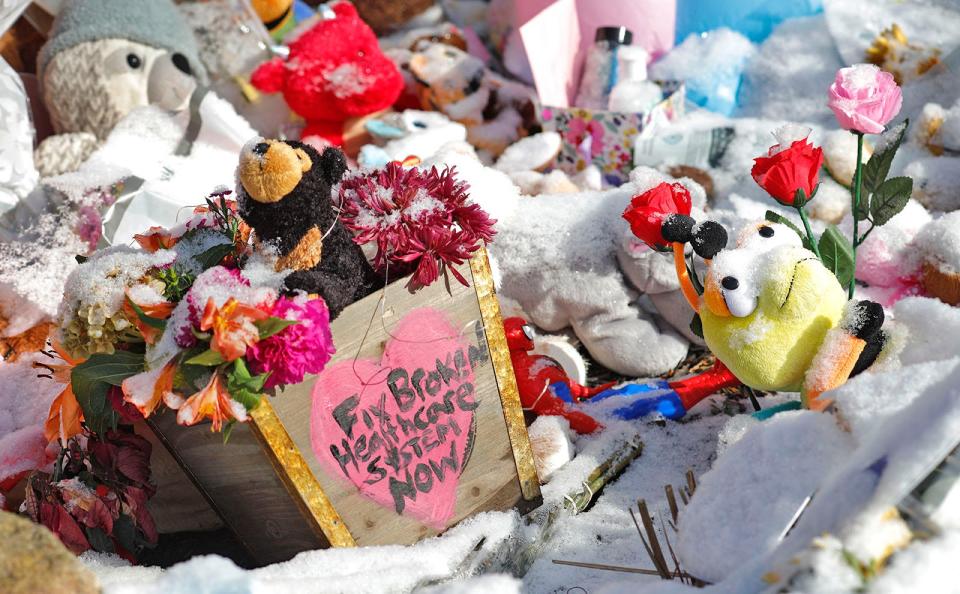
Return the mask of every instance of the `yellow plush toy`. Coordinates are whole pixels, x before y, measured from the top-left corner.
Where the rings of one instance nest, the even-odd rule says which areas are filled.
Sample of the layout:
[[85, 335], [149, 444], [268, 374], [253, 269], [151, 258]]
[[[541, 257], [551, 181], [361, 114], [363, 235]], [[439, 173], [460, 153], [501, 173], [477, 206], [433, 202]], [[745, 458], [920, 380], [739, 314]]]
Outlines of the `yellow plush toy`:
[[[690, 193], [680, 184], [663, 183], [635, 197], [623, 215], [636, 235], [656, 250], [672, 249], [676, 271], [683, 294], [700, 319], [704, 341], [719, 361], [712, 382], [724, 386], [732, 376], [749, 387], [769, 391], [801, 392], [804, 405], [819, 410], [830, 404], [819, 395], [839, 385], [875, 362], [886, 342], [883, 308], [875, 302], [850, 300], [836, 277], [814, 253], [804, 248], [801, 236], [786, 224], [763, 221], [745, 228], [733, 249], [726, 249], [727, 233], [720, 224], [710, 220], [698, 224], [690, 216]], [[677, 391], [677, 398], [667, 397], [672, 418], [677, 418], [702, 398], [714, 392], [711, 382], [704, 378], [697, 390]], [[686, 259], [685, 247], [688, 243], [708, 265], [701, 287]]]
[[700, 311], [705, 342], [741, 381], [754, 388], [772, 391], [801, 391], [807, 371], [829, 331], [840, 323], [848, 300], [846, 293], [833, 274], [810, 252], [803, 248], [799, 236], [786, 226], [770, 223], [764, 223], [747, 229], [735, 249], [721, 251], [713, 259], [704, 282], [703, 306]]
[[753, 388], [769, 391], [801, 392], [804, 405], [813, 409], [823, 409], [829, 402], [819, 398], [822, 393], [838, 386], [873, 363], [884, 345], [886, 337], [881, 329], [884, 318], [882, 307], [874, 302], [848, 300], [847, 294], [834, 275], [814, 254], [803, 247], [799, 235], [786, 225], [764, 221], [749, 227], [742, 233], [735, 249], [725, 250], [726, 232], [716, 223], [710, 221], [694, 227], [692, 219], [675, 215], [665, 222], [664, 237], [673, 240], [688, 240], [709, 265], [703, 284], [703, 294], [697, 298], [682, 257], [682, 242], [675, 243], [681, 255], [677, 260], [677, 271], [691, 306], [700, 314], [704, 339], [708, 347], [741, 382]]

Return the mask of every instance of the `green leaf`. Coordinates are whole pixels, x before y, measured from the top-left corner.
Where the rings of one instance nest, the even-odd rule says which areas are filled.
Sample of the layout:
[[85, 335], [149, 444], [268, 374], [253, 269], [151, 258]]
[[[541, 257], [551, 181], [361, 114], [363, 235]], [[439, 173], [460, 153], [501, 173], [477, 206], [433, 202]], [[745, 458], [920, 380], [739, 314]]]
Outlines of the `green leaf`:
[[228, 420], [228, 422], [222, 432], [222, 437], [223, 443], [225, 446], [228, 442], [236, 423], [235, 419]]
[[286, 328], [300, 322], [295, 320], [288, 320], [272, 316], [267, 319], [255, 322], [255, 324], [259, 330], [259, 339], [262, 340], [274, 335]]
[[270, 373], [259, 374], [252, 377], [243, 359], [236, 359], [232, 369], [226, 374], [227, 384], [227, 389], [233, 399], [239, 402], [249, 411], [254, 409], [260, 402], [264, 385]]
[[212, 267], [220, 264], [225, 257], [234, 251], [234, 244], [230, 243], [218, 244], [193, 257], [204, 271]]
[[111, 354], [95, 354], [82, 363], [74, 367], [71, 374], [71, 381], [75, 394], [78, 389], [82, 391], [89, 385], [100, 382], [119, 387], [124, 379], [144, 371], [144, 355], [125, 351], [116, 351]]
[[115, 549], [112, 541], [108, 535], [100, 528], [85, 527], [85, 532], [88, 540], [92, 548], [96, 551], [104, 553], [114, 553]]
[[690, 329], [694, 334], [702, 339], [703, 337], [704, 339], [703, 332], [702, 320], [699, 314], [695, 314], [690, 324]]
[[101, 434], [117, 425], [118, 416], [109, 403], [108, 392], [111, 386], [119, 386], [123, 380], [144, 371], [144, 355], [119, 350], [112, 354], [94, 354], [86, 361], [74, 367], [71, 373], [71, 387], [84, 414], [84, 420], [89, 429], [96, 434]]
[[896, 153], [905, 136], [906, 131], [909, 124], [909, 119], [889, 130], [883, 137], [881, 141], [883, 148], [874, 152], [863, 167], [862, 174], [862, 195], [875, 193], [884, 181], [887, 176]]
[[913, 186], [913, 180], [908, 177], [894, 177], [883, 182], [874, 194], [870, 207], [873, 223], [878, 226], [885, 224], [905, 207], [911, 197]]
[[834, 225], [830, 225], [822, 235], [818, 243], [823, 264], [834, 273], [842, 287], [848, 287], [853, 278], [854, 272], [854, 262], [853, 249], [851, 243]]
[[142, 308], [127, 296], [126, 301], [130, 304], [140, 321], [153, 328], [163, 331], [166, 327], [166, 320], [152, 317], [146, 314]]
[[802, 230], [790, 220], [775, 212], [768, 209], [765, 214], [765, 220], [776, 223], [784, 224], [793, 230], [801, 239], [803, 243], [803, 247], [811, 251], [813, 251], [810, 240]]
[[113, 536], [121, 546], [128, 551], [137, 552], [140, 547], [137, 539], [136, 528], [133, 522], [129, 516], [121, 513], [119, 517], [113, 521]]
[[212, 349], [208, 349], [183, 362], [187, 365], [191, 365], [211, 367], [219, 365], [225, 362], [225, 361], [220, 353]]
[[180, 364], [177, 365], [177, 369], [174, 380], [176, 388], [192, 393], [201, 388], [210, 371], [208, 367], [196, 365], [187, 365], [182, 362], [204, 352], [204, 347], [200, 346], [183, 353], [180, 356]]

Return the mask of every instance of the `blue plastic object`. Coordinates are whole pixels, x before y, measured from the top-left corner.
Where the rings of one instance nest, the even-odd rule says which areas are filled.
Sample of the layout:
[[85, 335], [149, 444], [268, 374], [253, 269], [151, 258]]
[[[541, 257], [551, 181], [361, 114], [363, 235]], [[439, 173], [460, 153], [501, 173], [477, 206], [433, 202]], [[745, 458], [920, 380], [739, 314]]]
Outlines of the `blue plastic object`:
[[596, 402], [614, 396], [629, 396], [654, 392], [659, 392], [671, 390], [666, 380], [659, 379], [640, 384], [636, 383], [628, 384], [617, 388], [613, 388], [604, 391], [592, 397], [589, 401]]
[[652, 415], [656, 415], [668, 419], [676, 420], [681, 418], [686, 414], [686, 410], [681, 402], [677, 393], [671, 390], [670, 392], [647, 398], [638, 398], [626, 406], [612, 411], [615, 417], [625, 420], [633, 420]]
[[768, 37], [774, 28], [786, 19], [817, 14], [823, 11], [823, 0], [677, 0], [677, 7], [675, 37], [676, 43], [680, 43], [691, 34], [698, 34], [722, 27], [727, 27], [743, 34], [755, 43], [759, 43]]

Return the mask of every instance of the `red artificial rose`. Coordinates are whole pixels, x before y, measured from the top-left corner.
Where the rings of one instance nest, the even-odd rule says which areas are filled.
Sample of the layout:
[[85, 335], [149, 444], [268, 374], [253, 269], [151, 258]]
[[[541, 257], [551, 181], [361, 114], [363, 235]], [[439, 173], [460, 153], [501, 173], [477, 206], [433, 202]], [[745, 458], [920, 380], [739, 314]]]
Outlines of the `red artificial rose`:
[[652, 248], [659, 249], [666, 247], [669, 242], [662, 237], [661, 226], [666, 216], [673, 214], [689, 215], [691, 211], [691, 198], [688, 190], [682, 184], [664, 182], [641, 194], [634, 196], [629, 207], [623, 212], [623, 218], [628, 221], [634, 234]]
[[771, 148], [768, 156], [756, 158], [751, 172], [753, 180], [780, 203], [787, 206], [803, 206], [794, 203], [797, 189], [802, 189], [807, 199], [811, 197], [818, 183], [819, 172], [823, 162], [823, 153], [821, 147], [815, 147], [804, 139], [794, 141], [787, 149], [779, 150], [780, 144]]

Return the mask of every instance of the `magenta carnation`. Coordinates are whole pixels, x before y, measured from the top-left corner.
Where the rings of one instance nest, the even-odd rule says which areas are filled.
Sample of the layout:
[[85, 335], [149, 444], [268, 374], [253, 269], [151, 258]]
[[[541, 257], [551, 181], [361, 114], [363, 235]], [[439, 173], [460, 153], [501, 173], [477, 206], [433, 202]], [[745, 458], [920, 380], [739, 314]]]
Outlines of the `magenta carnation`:
[[271, 373], [264, 386], [268, 389], [276, 386], [300, 383], [306, 374], [317, 374], [322, 370], [335, 352], [329, 321], [328, 309], [322, 297], [310, 299], [303, 295], [292, 298], [282, 297], [275, 302], [271, 312], [272, 316], [298, 322], [265, 339], [258, 342], [247, 348], [245, 359], [254, 373]]
[[428, 170], [403, 167], [400, 163], [392, 162], [382, 169], [370, 172], [362, 171], [344, 178], [339, 189], [342, 222], [356, 234], [355, 241], [360, 244], [373, 242], [378, 247], [373, 263], [380, 272], [389, 269], [391, 278], [413, 273], [408, 286], [413, 290], [428, 285], [449, 270], [465, 286], [468, 281], [452, 267], [463, 263], [486, 242], [491, 241], [495, 233], [493, 226], [495, 222], [478, 205], [469, 203], [468, 185], [456, 179], [454, 169], [449, 168], [440, 173], [435, 167]]

